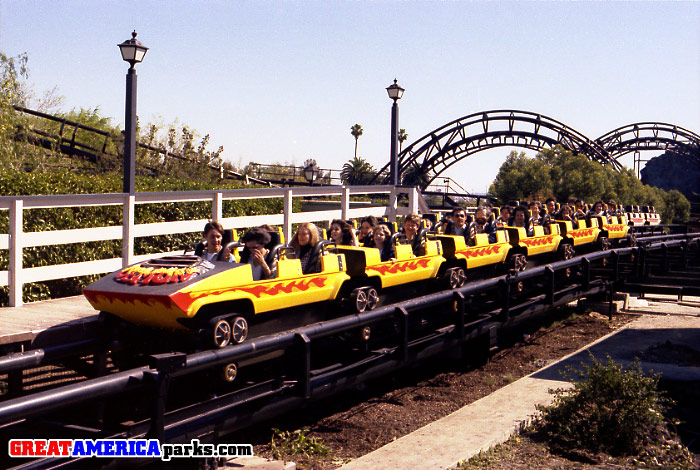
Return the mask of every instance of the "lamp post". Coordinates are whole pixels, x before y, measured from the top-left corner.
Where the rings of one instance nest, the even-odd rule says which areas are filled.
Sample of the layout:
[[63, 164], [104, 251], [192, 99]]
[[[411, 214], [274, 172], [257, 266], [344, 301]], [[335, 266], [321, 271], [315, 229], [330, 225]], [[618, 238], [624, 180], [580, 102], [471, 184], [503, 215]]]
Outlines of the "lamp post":
[[123, 60], [129, 63], [130, 67], [127, 73], [126, 80], [125, 128], [124, 145], [124, 182], [123, 193], [135, 194], [135, 163], [136, 141], [136, 124], [137, 120], [136, 115], [137, 78], [134, 66], [142, 61], [148, 49], [148, 48], [136, 39], [137, 33], [133, 30], [131, 38], [118, 45], [120, 49]]
[[314, 182], [318, 177], [320, 172], [317, 163], [314, 159], [310, 159], [305, 162], [303, 170], [304, 176], [312, 187]]
[[397, 101], [402, 98], [402, 96], [405, 90], [397, 84], [397, 80], [395, 79], [393, 84], [386, 88], [389, 97], [393, 100], [391, 120], [391, 142], [390, 165], [390, 184], [395, 186], [399, 184], [398, 166], [398, 148], [399, 144], [398, 139], [399, 127], [398, 106]]

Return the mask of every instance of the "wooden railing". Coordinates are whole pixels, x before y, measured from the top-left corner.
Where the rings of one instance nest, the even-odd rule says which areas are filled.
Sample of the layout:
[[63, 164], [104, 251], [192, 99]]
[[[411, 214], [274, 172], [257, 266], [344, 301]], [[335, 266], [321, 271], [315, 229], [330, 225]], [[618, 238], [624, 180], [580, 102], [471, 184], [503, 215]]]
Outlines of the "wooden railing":
[[[0, 271], [0, 286], [9, 286], [9, 306], [22, 306], [23, 284], [95, 274], [107, 273], [151, 257], [157, 253], [134, 256], [134, 239], [139, 237], [185, 233], [200, 232], [207, 220], [185, 220], [159, 223], [135, 224], [134, 217], [136, 204], [170, 203], [200, 201], [212, 204], [211, 219], [219, 221], [226, 228], [245, 228], [264, 224], [281, 225], [286, 239], [290, 240], [292, 233], [292, 224], [307, 222], [323, 222], [338, 218], [346, 219], [371, 215], [386, 217], [392, 221], [399, 215], [418, 211], [419, 194], [415, 188], [397, 188], [390, 186], [326, 186], [320, 187], [272, 188], [153, 193], [72, 195], [0, 197], [0, 210], [9, 210], [9, 233], [0, 235], [0, 250], [9, 250], [9, 271]], [[23, 210], [46, 208], [85, 207], [106, 205], [121, 206], [123, 211], [123, 224], [119, 226], [31, 232], [23, 232]], [[74, 263], [27, 268], [23, 268], [22, 257], [24, 248], [109, 240], [122, 239], [122, 257]], [[278, 214], [234, 217], [223, 217], [223, 200], [261, 199], [282, 198], [284, 211]], [[324, 196], [340, 197], [339, 209], [308, 212], [293, 212], [292, 203], [294, 197], [320, 197]], [[350, 203], [351, 196], [386, 195], [389, 201], [388, 205], [366, 205], [361, 208], [351, 208]], [[408, 206], [401, 206], [397, 203], [400, 194], [408, 195]]]
[[[39, 118], [59, 126], [55, 133], [33, 127], [19, 127], [16, 138], [25, 139], [32, 144], [45, 148], [58, 151], [64, 155], [76, 156], [93, 163], [97, 163], [102, 159], [107, 158], [118, 162], [123, 156], [123, 135], [102, 130], [60, 117], [55, 116], [15, 105], [15, 111]], [[208, 169], [217, 173], [221, 179], [232, 179], [245, 181], [246, 184], [254, 183], [272, 186], [270, 182], [262, 179], [250, 176], [212, 164], [207, 164]], [[192, 161], [188, 157], [171, 152], [163, 148], [156, 147], [137, 141], [137, 148], [157, 153], [164, 157], [184, 161]], [[79, 132], [91, 136], [93, 141], [102, 141], [101, 145], [97, 147], [92, 146], [88, 141], [79, 139]], [[141, 165], [142, 169], [158, 174], [159, 167]], [[117, 153], [108, 151], [110, 147], [114, 148]]]

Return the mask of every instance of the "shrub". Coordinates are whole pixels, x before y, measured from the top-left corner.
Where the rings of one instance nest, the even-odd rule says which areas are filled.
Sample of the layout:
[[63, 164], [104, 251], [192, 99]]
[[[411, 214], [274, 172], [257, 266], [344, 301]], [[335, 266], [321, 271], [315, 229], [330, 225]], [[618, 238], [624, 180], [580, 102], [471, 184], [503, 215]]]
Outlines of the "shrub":
[[315, 438], [307, 435], [308, 430], [282, 431], [273, 427], [273, 434], [270, 444], [272, 454], [275, 459], [284, 459], [285, 461], [289, 458], [301, 459], [301, 463], [310, 464], [314, 467], [320, 457], [326, 456], [330, 454], [330, 448]]
[[639, 453], [643, 447], [654, 440], [655, 432], [659, 430], [664, 420], [662, 413], [667, 407], [668, 402], [657, 389], [659, 375], [645, 376], [637, 359], [627, 371], [609, 357], [606, 365], [591, 356], [591, 365], [582, 364], [583, 371], [568, 369], [567, 379], [578, 378], [573, 388], [567, 390], [559, 389], [551, 392], [556, 396], [551, 406], [537, 406], [542, 415], [537, 425], [548, 440], [553, 450], [564, 452], [583, 450], [594, 452], [605, 452], [612, 455], [631, 455]]

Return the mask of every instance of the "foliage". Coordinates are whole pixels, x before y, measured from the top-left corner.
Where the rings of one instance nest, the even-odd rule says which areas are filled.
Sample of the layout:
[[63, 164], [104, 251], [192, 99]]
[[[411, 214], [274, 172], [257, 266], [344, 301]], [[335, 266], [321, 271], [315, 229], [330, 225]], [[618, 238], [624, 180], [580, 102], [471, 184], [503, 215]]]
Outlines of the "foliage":
[[424, 188], [428, 185], [429, 177], [423, 170], [420, 165], [419, 165], [414, 162], [402, 173], [402, 184], [406, 186], [415, 186], [419, 187]]
[[213, 152], [207, 149], [210, 139], [210, 134], [200, 138], [197, 133], [186, 125], [182, 125], [176, 122], [168, 126], [166, 131], [156, 124], [150, 124], [146, 133], [139, 137], [139, 141], [150, 148], [139, 147], [137, 154], [137, 167], [146, 167], [151, 174], [176, 178], [185, 178], [203, 181], [216, 181], [221, 175], [211, 171], [212, 168], [220, 168], [233, 169], [231, 164], [225, 166], [221, 155], [224, 151], [222, 146]]
[[27, 62], [28, 58], [26, 53], [15, 57], [9, 57], [0, 52], [0, 162], [4, 168], [20, 168], [25, 157], [23, 151], [23, 145], [16, 141], [15, 137], [22, 120], [19, 114], [15, 111], [14, 106], [25, 106], [29, 93], [25, 82], [28, 76]]
[[499, 170], [490, 191], [502, 200], [521, 200], [527, 197], [540, 198], [544, 195], [551, 193], [553, 187], [549, 170], [545, 162], [537, 159], [529, 159], [524, 153], [511, 152]]
[[555, 396], [553, 404], [548, 406], [538, 405], [541, 416], [539, 425], [554, 450], [566, 452], [582, 448], [595, 453], [602, 451], [613, 455], [630, 455], [638, 453], [654, 439], [654, 431], [663, 426], [663, 413], [668, 402], [657, 389], [660, 375], [645, 376], [637, 359], [627, 371], [609, 357], [606, 365], [591, 356], [591, 365], [582, 364], [583, 371], [568, 370], [571, 380], [578, 378], [572, 389], [565, 390], [559, 389], [552, 392]]
[[273, 433], [270, 444], [272, 454], [275, 459], [286, 459], [292, 457], [296, 459], [301, 459], [301, 463], [306, 464], [310, 464], [313, 468], [320, 457], [328, 456], [332, 450], [322, 442], [313, 437], [307, 436], [308, 430], [282, 431], [273, 427]]
[[399, 152], [401, 152], [403, 143], [404, 142], [408, 139], [408, 134], [407, 134], [405, 129], [401, 128], [403, 129], [400, 129], [398, 135], [398, 139], [400, 147], [399, 148]]
[[340, 175], [342, 182], [348, 185], [357, 185], [368, 184], [370, 180], [374, 177], [376, 171], [369, 162], [360, 157], [356, 157], [343, 165]]
[[690, 203], [686, 197], [678, 190], [671, 190], [669, 191], [665, 191], [662, 196], [664, 203], [662, 213], [662, 220], [680, 221], [684, 222], [689, 220], [690, 216]]
[[363, 134], [363, 129], [361, 125], [359, 124], [354, 124], [351, 128], [351, 134], [355, 139], [356, 143], [355, 144], [355, 158], [357, 158], [357, 151], [358, 141], [359, 137]]
[[608, 200], [612, 199], [624, 205], [653, 205], [661, 215], [663, 223], [669, 223], [675, 218], [685, 221], [689, 218], [690, 203], [677, 191], [671, 193], [641, 183], [632, 170], [624, 169], [618, 172], [582, 156], [559, 147], [538, 153], [535, 158], [529, 158], [523, 153], [511, 152], [501, 167], [489, 191], [504, 203], [511, 200], [537, 199], [542, 200], [551, 196], [560, 201], [566, 201], [572, 198], [581, 198], [590, 203], [599, 199]]

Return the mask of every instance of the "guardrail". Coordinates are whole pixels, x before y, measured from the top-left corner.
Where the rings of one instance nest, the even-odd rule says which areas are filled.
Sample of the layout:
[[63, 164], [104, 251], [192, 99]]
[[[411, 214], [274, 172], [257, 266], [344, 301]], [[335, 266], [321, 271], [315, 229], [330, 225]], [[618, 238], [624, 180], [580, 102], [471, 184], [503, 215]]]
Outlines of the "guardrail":
[[[386, 217], [392, 222], [399, 215], [418, 211], [419, 192], [414, 188], [398, 188], [391, 186], [326, 186], [312, 187], [246, 189], [124, 194], [57, 195], [43, 196], [0, 196], [0, 210], [9, 210], [9, 233], [0, 235], [0, 250], [9, 250], [9, 271], [0, 271], [0, 286], [9, 286], [9, 306], [22, 306], [22, 290], [25, 283], [111, 272], [115, 270], [152, 257], [156, 253], [134, 256], [134, 239], [138, 237], [200, 232], [207, 220], [189, 220], [144, 224], [135, 224], [134, 216], [136, 204], [173, 203], [200, 201], [211, 203], [212, 209], [211, 219], [219, 221], [225, 228], [245, 228], [264, 224], [281, 225], [286, 239], [291, 239], [293, 223], [329, 221], [336, 218], [345, 219], [370, 215]], [[119, 226], [32, 232], [23, 232], [23, 210], [43, 208], [106, 206], [123, 206], [123, 223]], [[24, 248], [109, 240], [122, 239], [122, 257], [84, 262], [28, 268], [23, 268], [22, 257]], [[261, 199], [283, 198], [283, 212], [278, 214], [232, 217], [223, 217], [223, 200]], [[293, 212], [292, 201], [294, 197], [321, 197], [340, 196], [340, 207], [336, 209], [308, 212]], [[386, 195], [389, 200], [388, 205], [377, 205], [359, 208], [350, 208], [351, 196]], [[399, 206], [398, 199], [401, 194], [408, 195], [408, 206]]]

